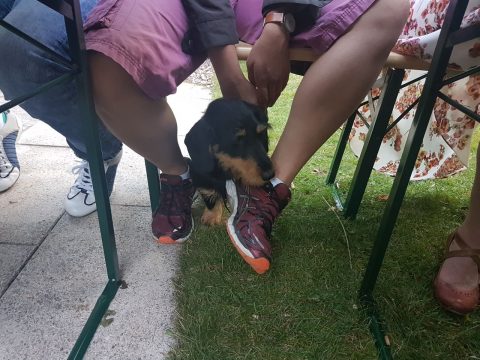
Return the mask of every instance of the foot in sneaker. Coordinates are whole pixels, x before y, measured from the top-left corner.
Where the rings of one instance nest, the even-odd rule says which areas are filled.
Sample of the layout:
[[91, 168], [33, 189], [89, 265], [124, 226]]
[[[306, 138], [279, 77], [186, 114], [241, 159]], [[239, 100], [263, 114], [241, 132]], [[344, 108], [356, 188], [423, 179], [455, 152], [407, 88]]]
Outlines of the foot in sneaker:
[[[77, 175], [74, 185], [70, 189], [65, 199], [64, 204], [66, 212], [72, 216], [76, 217], [80, 217], [88, 215], [96, 210], [96, 205], [89, 165], [89, 164], [86, 160], [82, 160], [80, 164], [73, 167], [72, 169], [72, 173]], [[108, 193], [110, 197], [113, 187], [116, 173], [118, 165], [122, 156], [122, 150], [113, 158], [104, 162], [104, 164]]]
[[20, 175], [20, 168], [16, 152], [16, 143], [21, 131], [21, 125], [19, 120], [10, 112], [5, 112], [0, 114], [0, 192], [6, 191], [15, 184]]
[[183, 180], [180, 176], [160, 174], [160, 194], [159, 205], [153, 215], [152, 224], [152, 233], [157, 242], [163, 244], [168, 244], [181, 243], [188, 239], [193, 230], [193, 219], [191, 210], [195, 189], [190, 178]]
[[271, 248], [269, 239], [274, 221], [280, 214], [283, 209], [288, 203], [291, 197], [291, 193], [287, 185], [280, 183], [274, 187], [269, 183], [262, 187], [253, 187], [243, 186], [230, 180], [226, 184], [228, 199], [232, 213], [227, 222], [227, 230], [230, 238], [235, 247], [245, 261], [259, 274], [265, 273], [269, 269], [271, 260]]

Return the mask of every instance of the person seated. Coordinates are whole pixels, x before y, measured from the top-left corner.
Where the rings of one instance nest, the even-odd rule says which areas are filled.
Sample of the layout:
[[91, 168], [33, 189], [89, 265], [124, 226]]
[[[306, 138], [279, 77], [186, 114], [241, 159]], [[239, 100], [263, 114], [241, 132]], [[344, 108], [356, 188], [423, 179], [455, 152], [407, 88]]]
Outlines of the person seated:
[[[25, 102], [21, 105], [30, 115], [43, 121], [63, 135], [80, 162], [72, 167], [72, 172], [77, 176], [64, 199], [65, 211], [72, 216], [79, 217], [87, 215], [97, 210], [83, 136], [82, 121], [78, 114], [75, 86], [73, 82], [66, 86], [55, 87]], [[39, 85], [65, 73], [67, 69], [61, 65], [55, 63], [51, 57], [0, 26], [0, 89], [7, 100], [29, 92]], [[64, 57], [69, 58], [63, 19], [47, 7], [36, 1], [21, 1], [7, 0], [0, 3], [0, 18], [39, 40]], [[5, 191], [15, 184], [20, 175], [20, 165], [16, 155], [15, 144], [18, 134], [18, 120], [11, 112], [2, 114], [7, 126], [0, 130], [0, 135], [3, 139], [3, 153], [0, 147], [0, 192]], [[109, 194], [112, 193], [116, 171], [122, 155], [122, 143], [100, 123], [99, 132]], [[97, 1], [82, 1], [82, 9], [87, 16]]]
[[[234, 210], [227, 223], [227, 230], [235, 247], [250, 266], [259, 274], [269, 270], [272, 259], [270, 239], [273, 223], [291, 199], [290, 184], [311, 156], [341, 125], [362, 99], [374, 82], [403, 27], [409, 11], [407, 0], [297, 0], [293, 1], [263, 0], [174, 0], [110, 1], [80, 0], [83, 12], [89, 16], [84, 25], [96, 111], [104, 124], [116, 137], [161, 170], [160, 204], [152, 218], [152, 232], [159, 243], [180, 243], [188, 239], [193, 229], [191, 207], [194, 190], [187, 165], [177, 142], [177, 123], [165, 98], [209, 56], [212, 63], [224, 97], [243, 100], [266, 108], [273, 105], [288, 81], [290, 66], [288, 55], [289, 46], [311, 47], [320, 56], [306, 72], [295, 95], [285, 129], [272, 155], [276, 176], [263, 187], [254, 188], [233, 182], [227, 183], [227, 191]], [[31, 80], [64, 71], [59, 65], [54, 65], [47, 55], [23, 45], [17, 38], [0, 32], [1, 69], [0, 88], [8, 97], [19, 93], [23, 83], [31, 85]], [[76, 114], [73, 86], [58, 88], [46, 96], [30, 100], [24, 107], [38, 118], [51, 123], [68, 138], [78, 156], [82, 150], [78, 126], [81, 121]], [[65, 39], [60, 33], [60, 19], [46, 13], [46, 8], [26, 0], [17, 0], [5, 20], [30, 33], [35, 29], [36, 36], [47, 41], [53, 49], [68, 55]], [[234, 46], [239, 39], [254, 45], [247, 62], [248, 81], [241, 71]], [[114, 159], [117, 148], [108, 153], [104, 151], [104, 159]], [[17, 75], [8, 80], [8, 73]], [[29, 65], [19, 67], [22, 61]]]
[[[477, 221], [480, 215], [479, 206], [480, 193], [478, 153], [476, 175], [472, 190], [469, 209], [465, 221], [448, 237], [445, 256], [434, 282], [435, 294], [441, 305], [450, 311], [462, 314], [474, 311], [480, 302], [479, 286], [480, 282], [480, 229]], [[454, 107], [440, 99], [437, 99], [415, 168], [411, 176], [411, 180], [438, 179], [454, 175], [467, 168], [475, 121]], [[440, 4], [434, 0], [411, 0], [409, 17], [400, 37], [392, 50], [403, 55], [417, 57], [426, 61], [431, 61], [435, 50], [449, 1], [445, 1]], [[380, 148], [374, 167], [384, 174], [395, 175], [415, 113], [415, 107], [386, 135]], [[474, 74], [442, 88], [442, 92], [448, 95], [473, 111], [480, 106], [480, 76]], [[458, 70], [466, 70], [479, 65], [479, 39], [474, 39], [453, 48], [448, 67]], [[413, 102], [422, 89], [424, 80], [410, 84], [400, 90], [392, 115], [395, 119]], [[351, 147], [355, 154], [360, 154], [368, 129], [361, 121], [355, 121], [350, 142]], [[478, 24], [480, 20], [480, 0], [469, 0], [463, 20], [463, 26]], [[408, 70], [404, 83], [412, 80], [423, 74], [419, 71]], [[370, 118], [369, 106], [359, 109], [365, 118]]]

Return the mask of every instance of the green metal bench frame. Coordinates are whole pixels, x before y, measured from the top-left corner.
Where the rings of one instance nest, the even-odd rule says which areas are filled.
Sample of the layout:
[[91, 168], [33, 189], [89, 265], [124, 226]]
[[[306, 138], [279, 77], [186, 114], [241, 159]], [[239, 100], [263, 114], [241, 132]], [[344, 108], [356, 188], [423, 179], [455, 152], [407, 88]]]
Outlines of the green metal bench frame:
[[[30, 36], [13, 27], [4, 20], [0, 20], [0, 25], [35, 46], [52, 56], [55, 60], [69, 68], [66, 73], [42, 85], [28, 93], [11, 100], [0, 106], [1, 113], [53, 87], [74, 79], [78, 90], [79, 106], [82, 118], [85, 119], [84, 132], [94, 191], [107, 274], [107, 282], [73, 348], [68, 359], [82, 359], [96, 331], [101, 320], [122, 283], [120, 274], [118, 257], [111, 211], [106, 182], [100, 142], [98, 136], [98, 121], [90, 89], [90, 83], [88, 73], [87, 54], [85, 45], [82, 20], [79, 0], [37, 0], [63, 16], [64, 18], [71, 58], [68, 59], [50, 49]], [[146, 160], [146, 166], [152, 211], [158, 206], [159, 181], [157, 168]]]

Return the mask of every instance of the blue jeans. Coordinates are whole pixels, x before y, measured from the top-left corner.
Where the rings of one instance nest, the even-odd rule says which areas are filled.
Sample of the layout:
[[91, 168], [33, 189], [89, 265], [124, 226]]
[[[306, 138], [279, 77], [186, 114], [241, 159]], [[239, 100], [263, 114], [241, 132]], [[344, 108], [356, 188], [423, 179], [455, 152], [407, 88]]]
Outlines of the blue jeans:
[[[67, 70], [63, 65], [55, 63], [49, 55], [31, 45], [19, 37], [0, 27], [0, 89], [8, 100], [31, 91], [40, 85], [65, 73]], [[83, 119], [79, 116], [76, 86], [73, 81], [55, 87], [25, 102], [21, 106], [33, 117], [40, 119], [65, 136], [68, 144], [79, 158], [86, 159], [86, 149], [83, 137]], [[0, 18], [16, 27], [65, 57], [70, 59], [63, 17], [36, 0], [0, 0]], [[103, 125], [99, 123], [99, 132], [104, 161], [112, 158], [122, 149], [122, 143], [111, 134]], [[98, 0], [80, 0], [82, 15], [84, 20]]]

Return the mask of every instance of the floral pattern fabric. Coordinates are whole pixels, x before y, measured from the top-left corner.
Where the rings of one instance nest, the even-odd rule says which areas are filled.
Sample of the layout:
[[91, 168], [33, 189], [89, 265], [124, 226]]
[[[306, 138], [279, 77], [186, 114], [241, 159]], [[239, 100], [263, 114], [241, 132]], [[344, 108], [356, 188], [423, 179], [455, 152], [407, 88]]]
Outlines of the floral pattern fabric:
[[[411, 179], [418, 180], [441, 178], [449, 176], [466, 169], [475, 121], [441, 99], [437, 99]], [[449, 1], [445, 0], [410, 0], [411, 8], [409, 19], [393, 51], [404, 55], [415, 56], [428, 61], [432, 58]], [[388, 132], [384, 138], [374, 166], [376, 170], [389, 175], [395, 175], [416, 109], [412, 108], [401, 121]], [[444, 87], [442, 92], [474, 111], [480, 114], [480, 74], [465, 78]], [[450, 68], [464, 70], [480, 64], [480, 39], [475, 39], [454, 48], [449, 64]], [[421, 93], [425, 81], [419, 81], [401, 89], [393, 111], [391, 121], [399, 116]], [[368, 130], [362, 120], [357, 116], [350, 137], [350, 147], [356, 155], [360, 155]], [[461, 27], [473, 24], [480, 24], [480, 0], [470, 0]], [[404, 81], [409, 81], [423, 74], [424, 72], [408, 69]], [[371, 121], [369, 106], [366, 105], [359, 110], [367, 121]], [[381, 89], [375, 88], [370, 91], [373, 97], [379, 94]]]

